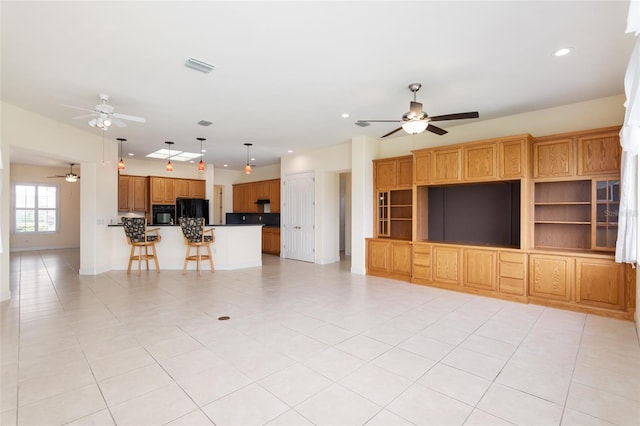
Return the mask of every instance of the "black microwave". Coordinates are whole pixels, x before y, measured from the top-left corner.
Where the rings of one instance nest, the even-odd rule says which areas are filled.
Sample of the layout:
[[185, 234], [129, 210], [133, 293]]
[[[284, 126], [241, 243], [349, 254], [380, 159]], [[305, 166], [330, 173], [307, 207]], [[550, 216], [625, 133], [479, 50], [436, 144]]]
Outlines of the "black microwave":
[[175, 216], [175, 206], [171, 205], [154, 205], [152, 209], [153, 224], [166, 225], [174, 224]]

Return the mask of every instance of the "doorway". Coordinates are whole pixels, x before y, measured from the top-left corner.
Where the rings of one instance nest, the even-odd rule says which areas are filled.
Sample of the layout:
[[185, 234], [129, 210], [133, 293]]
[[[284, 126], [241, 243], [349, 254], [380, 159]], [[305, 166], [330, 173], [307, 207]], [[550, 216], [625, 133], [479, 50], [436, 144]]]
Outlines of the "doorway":
[[224, 208], [223, 204], [224, 196], [224, 185], [214, 185], [213, 204], [213, 220], [212, 224], [216, 224], [218, 225], [223, 224], [224, 214]]
[[312, 172], [286, 175], [283, 186], [283, 214], [281, 227], [284, 241], [283, 250], [285, 258], [310, 262], [315, 262], [315, 180]]

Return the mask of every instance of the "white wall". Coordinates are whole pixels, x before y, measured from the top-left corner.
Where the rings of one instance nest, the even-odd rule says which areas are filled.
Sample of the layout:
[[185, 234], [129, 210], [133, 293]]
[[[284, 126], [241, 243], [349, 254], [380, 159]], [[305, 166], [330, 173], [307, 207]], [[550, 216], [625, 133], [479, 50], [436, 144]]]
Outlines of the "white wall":
[[[67, 182], [64, 178], [51, 178], [47, 176], [63, 175], [69, 172], [69, 167], [64, 168], [52, 167], [44, 167], [12, 163], [10, 179], [11, 183], [10, 192], [15, 184], [36, 184], [55, 185], [58, 189], [59, 212], [58, 219], [58, 231], [54, 233], [35, 234], [27, 233], [11, 233], [10, 238], [10, 251], [63, 248], [80, 247], [80, 187], [82, 183], [82, 179], [74, 183]], [[14, 202], [13, 195], [11, 195], [10, 221], [11, 225], [14, 220]], [[79, 167], [75, 167], [74, 172], [82, 176], [82, 171]]]
[[[97, 130], [89, 129], [84, 131], [2, 102], [0, 114], [4, 170], [2, 201], [2, 212], [10, 211], [10, 191], [8, 179], [11, 174], [11, 166], [8, 158], [12, 147], [37, 155], [80, 164], [82, 175], [80, 190], [80, 274], [95, 274], [109, 270], [110, 245], [105, 243], [108, 220], [117, 215], [117, 143], [105, 135], [104, 150], [102, 134]], [[3, 300], [9, 297], [9, 272], [8, 268], [9, 250], [4, 250], [2, 254], [1, 289]], [[8, 215], [2, 215], [3, 247], [9, 247], [8, 237], [10, 220]]]
[[[440, 136], [427, 131], [417, 135], [409, 135], [385, 139], [380, 142], [379, 158], [384, 158], [411, 154], [412, 150], [467, 142], [491, 138], [515, 135], [528, 133], [535, 137], [567, 132], [621, 125], [624, 118], [624, 95], [617, 95], [568, 105], [466, 124], [463, 119], [459, 124], [455, 121], [450, 122], [453, 126], [444, 121], [441, 126], [449, 131], [446, 135]], [[381, 129], [382, 135], [385, 130]]]

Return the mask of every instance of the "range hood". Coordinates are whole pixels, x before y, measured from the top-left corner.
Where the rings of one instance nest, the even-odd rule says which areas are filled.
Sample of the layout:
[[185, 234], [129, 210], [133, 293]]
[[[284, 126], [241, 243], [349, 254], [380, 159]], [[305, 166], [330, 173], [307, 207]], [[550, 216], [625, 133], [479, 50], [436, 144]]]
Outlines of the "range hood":
[[259, 199], [254, 203], [257, 204], [270, 204], [270, 199]]

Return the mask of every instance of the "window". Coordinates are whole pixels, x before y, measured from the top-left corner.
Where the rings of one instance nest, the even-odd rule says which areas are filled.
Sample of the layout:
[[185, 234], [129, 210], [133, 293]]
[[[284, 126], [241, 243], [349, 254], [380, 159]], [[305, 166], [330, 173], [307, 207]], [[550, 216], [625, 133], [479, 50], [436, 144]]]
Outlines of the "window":
[[58, 207], [57, 186], [46, 185], [22, 184], [16, 184], [14, 187], [15, 203], [15, 219], [14, 230], [17, 233], [40, 232], [57, 232]]

